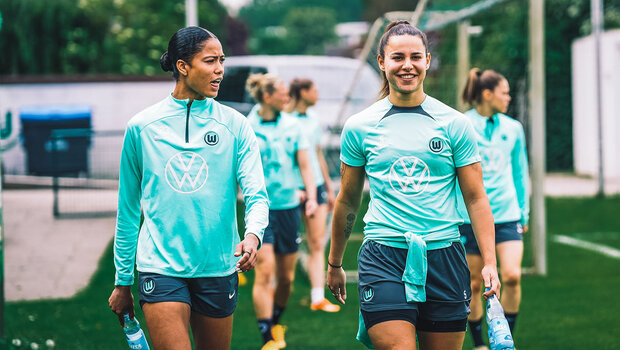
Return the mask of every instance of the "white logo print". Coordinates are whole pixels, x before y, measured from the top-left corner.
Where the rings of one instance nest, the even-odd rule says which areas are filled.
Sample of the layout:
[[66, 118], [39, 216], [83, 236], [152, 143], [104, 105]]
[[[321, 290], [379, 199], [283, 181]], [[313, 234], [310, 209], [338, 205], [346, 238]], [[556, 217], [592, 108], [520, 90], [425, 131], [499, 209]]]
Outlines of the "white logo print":
[[402, 157], [392, 164], [389, 175], [390, 185], [396, 191], [407, 196], [416, 196], [424, 192], [430, 180], [430, 171], [427, 165], [420, 159], [414, 156], [407, 156]]
[[504, 156], [500, 149], [493, 148], [487, 149], [480, 149], [481, 160], [482, 166], [484, 171], [491, 173], [497, 172], [502, 170], [504, 166]]
[[227, 296], [229, 297], [227, 298], [232, 299], [236, 293], [236, 291], [233, 291], [232, 293]]
[[184, 151], [176, 154], [169, 159], [165, 168], [165, 173], [166, 181], [173, 190], [180, 193], [192, 193], [197, 191], [205, 185], [208, 175], [208, 167], [205, 159], [195, 152], [188, 151]]

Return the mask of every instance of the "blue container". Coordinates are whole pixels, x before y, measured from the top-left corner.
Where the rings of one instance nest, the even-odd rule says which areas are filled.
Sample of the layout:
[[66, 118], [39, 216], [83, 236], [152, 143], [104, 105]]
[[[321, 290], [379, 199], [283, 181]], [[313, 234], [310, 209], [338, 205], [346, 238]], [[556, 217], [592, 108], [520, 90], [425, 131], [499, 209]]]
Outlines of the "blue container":
[[[90, 106], [84, 105], [44, 105], [40, 106], [24, 106], [20, 108], [21, 131], [26, 155], [29, 174], [45, 176], [71, 176], [86, 175], [88, 171], [88, 149], [90, 145], [91, 119], [92, 110]], [[81, 129], [83, 132], [67, 137], [51, 139], [52, 132], [61, 129]]]

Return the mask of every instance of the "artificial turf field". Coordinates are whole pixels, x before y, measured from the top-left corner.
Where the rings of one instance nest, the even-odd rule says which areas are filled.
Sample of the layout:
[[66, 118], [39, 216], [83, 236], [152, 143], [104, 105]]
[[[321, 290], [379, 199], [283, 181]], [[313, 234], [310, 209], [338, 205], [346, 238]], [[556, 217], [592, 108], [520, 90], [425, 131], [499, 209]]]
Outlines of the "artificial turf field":
[[[523, 276], [523, 300], [515, 334], [517, 349], [620, 349], [620, 303], [618, 296], [620, 289], [620, 259], [606, 256], [596, 252], [556, 243], [554, 239], [558, 234], [608, 246], [620, 251], [620, 196], [605, 199], [583, 198], [547, 198], [548, 251], [548, 276]], [[36, 342], [40, 349], [45, 349], [45, 341], [52, 338], [58, 350], [89, 349], [128, 349], [116, 317], [109, 310], [107, 300], [113, 287], [113, 269], [111, 244], [102, 256], [99, 268], [86, 288], [70, 299], [7, 303], [5, 310], [5, 340], [9, 345], [13, 339], [21, 339], [22, 346], [3, 345], [9, 349], [30, 349], [28, 342]], [[288, 349], [364, 349], [354, 338], [357, 327], [358, 304], [356, 287], [352, 283], [348, 287], [348, 302], [339, 313], [331, 314], [309, 311], [309, 282], [299, 268], [291, 300], [281, 322], [288, 326], [287, 339]], [[239, 288], [239, 303], [235, 315], [232, 349], [260, 349], [260, 339], [255, 320], [251, 299], [252, 273], [248, 273], [249, 284]], [[351, 241], [344, 262], [346, 269], [355, 269], [355, 259], [360, 241]], [[464, 349], [471, 349], [471, 340], [467, 334]], [[361, 222], [356, 222], [355, 233], [361, 233]], [[137, 307], [137, 315], [144, 327], [143, 315]], [[530, 257], [526, 253], [524, 266], [529, 265]]]

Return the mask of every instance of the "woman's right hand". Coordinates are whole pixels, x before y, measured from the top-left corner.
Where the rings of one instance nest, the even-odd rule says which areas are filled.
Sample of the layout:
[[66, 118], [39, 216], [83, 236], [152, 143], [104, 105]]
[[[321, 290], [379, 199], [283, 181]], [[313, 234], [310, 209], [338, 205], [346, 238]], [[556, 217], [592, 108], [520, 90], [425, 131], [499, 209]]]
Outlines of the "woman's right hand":
[[346, 275], [343, 267], [335, 268], [328, 266], [327, 277], [327, 284], [332, 293], [334, 297], [339, 303], [344, 304], [347, 297], [346, 292]]
[[131, 292], [131, 286], [119, 286], [121, 285], [115, 287], [109, 299], [109, 304], [110, 308], [117, 316], [121, 325], [124, 326], [124, 313], [128, 312], [131, 320], [135, 317], [134, 312], [134, 307], [133, 296]]

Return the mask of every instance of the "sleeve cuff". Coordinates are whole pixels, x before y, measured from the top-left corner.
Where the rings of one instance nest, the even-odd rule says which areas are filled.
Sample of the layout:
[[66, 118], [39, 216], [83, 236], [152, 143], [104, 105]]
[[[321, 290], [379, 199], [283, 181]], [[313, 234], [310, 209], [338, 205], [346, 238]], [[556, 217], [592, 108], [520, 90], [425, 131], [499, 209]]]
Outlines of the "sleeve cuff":
[[118, 286], [129, 286], [133, 285], [133, 276], [127, 276], [121, 277], [117, 276], [115, 280], [115, 285]]
[[353, 159], [348, 158], [342, 155], [341, 154], [340, 159], [341, 161], [346, 164], [350, 166], [356, 167], [360, 167], [365, 165], [365, 160], [361, 160]]
[[462, 160], [456, 161], [455, 163], [455, 167], [462, 167], [476, 163], [481, 161], [480, 157], [481, 156], [477, 155], [476, 156]]

